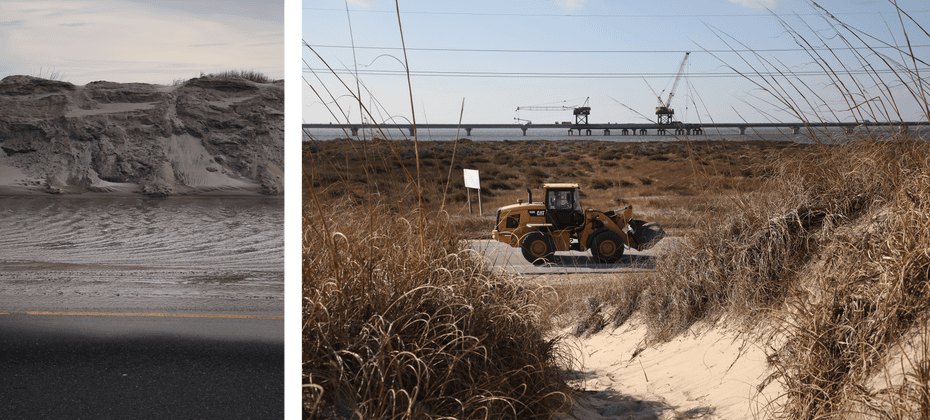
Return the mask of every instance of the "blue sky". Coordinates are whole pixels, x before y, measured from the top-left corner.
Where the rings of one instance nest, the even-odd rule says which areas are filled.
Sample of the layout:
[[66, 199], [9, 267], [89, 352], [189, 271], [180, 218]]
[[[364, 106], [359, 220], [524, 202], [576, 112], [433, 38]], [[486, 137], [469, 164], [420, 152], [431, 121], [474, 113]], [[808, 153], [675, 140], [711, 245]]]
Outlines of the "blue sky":
[[15, 74], [47, 76], [55, 72], [63, 79], [79, 85], [98, 80], [168, 84], [177, 79], [186, 79], [205, 73], [233, 70], [250, 70], [259, 71], [275, 79], [284, 78], [284, 4], [282, 0], [239, 0], [219, 2], [212, 1], [138, 0], [11, 1], [3, 0], [0, 11], [0, 77]]
[[[757, 64], [750, 53], [735, 54], [732, 50], [753, 49], [791, 71], [811, 73], [802, 77], [833, 111], [850, 108], [819, 73], [823, 72], [786, 31], [779, 18], [817, 45], [813, 30], [826, 37], [833, 47], [841, 46], [818, 11], [805, 1], [773, 0], [687, 1], [683, 0], [631, 1], [576, 0], [452, 1], [400, 0], [399, 7], [407, 58], [412, 75], [413, 106], [418, 122], [455, 123], [463, 110], [463, 121], [477, 123], [512, 123], [517, 116], [539, 123], [571, 120], [571, 111], [516, 111], [517, 107], [535, 105], [581, 105], [588, 97], [592, 122], [652, 122], [660, 91], [665, 98], [686, 51], [692, 51], [671, 105], [678, 120], [720, 122], [797, 120], [771, 101], [769, 96], [729, 68], [752, 72], [741, 56]], [[359, 120], [359, 105], [325, 67], [324, 61], [337, 70], [352, 91], [357, 91], [355, 79], [345, 71], [358, 67], [364, 105], [372, 109], [376, 120], [412, 118], [394, 0], [303, 0], [303, 38], [323, 59], [304, 47], [303, 121], [308, 122], [335, 122], [332, 96], [355, 123]], [[826, 1], [818, 2], [845, 23], [878, 38], [872, 45], [905, 43], [898, 18], [888, 1]], [[898, 1], [915, 19], [930, 30], [930, 1]], [[922, 119], [917, 107], [892, 83], [904, 120]], [[928, 37], [907, 23], [912, 44], [930, 45]], [[851, 68], [860, 67], [847, 51], [839, 50], [840, 59]], [[826, 111], [826, 119], [850, 120], [849, 113]], [[930, 47], [915, 49], [917, 57], [930, 57]], [[311, 86], [323, 96], [323, 101], [311, 90]]]

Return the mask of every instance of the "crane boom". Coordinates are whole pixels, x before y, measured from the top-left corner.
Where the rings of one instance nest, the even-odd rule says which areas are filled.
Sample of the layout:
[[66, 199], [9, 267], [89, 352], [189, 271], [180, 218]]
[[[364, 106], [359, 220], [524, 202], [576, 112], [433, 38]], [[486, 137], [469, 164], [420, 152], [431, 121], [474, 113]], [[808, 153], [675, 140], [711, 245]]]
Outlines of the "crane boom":
[[667, 107], [670, 105], [671, 101], [674, 96], [676, 89], [683, 75], [683, 71], [690, 53], [691, 52], [686, 52], [683, 61], [682, 61], [671, 89], [669, 95], [668, 99], [664, 105]]
[[669, 107], [678, 85], [683, 75], [684, 69], [690, 52], [686, 52], [685, 56], [680, 65], [671, 89], [668, 98], [665, 102], [662, 101], [661, 94], [658, 95], [659, 105], [656, 109], [657, 121], [658, 125], [664, 125], [671, 124], [674, 119], [674, 109], [669, 108]]
[[571, 110], [576, 107], [558, 106], [523, 106], [515, 108], [518, 111], [522, 110], [525, 111], [554, 111]]
[[[584, 100], [583, 106], [524, 106], [516, 108], [516, 112], [522, 111], [557, 111], [572, 110], [575, 117], [575, 125], [588, 124], [588, 116], [590, 113], [590, 108], [588, 105], [589, 97]], [[515, 120], [522, 120], [518, 118], [515, 118]]]

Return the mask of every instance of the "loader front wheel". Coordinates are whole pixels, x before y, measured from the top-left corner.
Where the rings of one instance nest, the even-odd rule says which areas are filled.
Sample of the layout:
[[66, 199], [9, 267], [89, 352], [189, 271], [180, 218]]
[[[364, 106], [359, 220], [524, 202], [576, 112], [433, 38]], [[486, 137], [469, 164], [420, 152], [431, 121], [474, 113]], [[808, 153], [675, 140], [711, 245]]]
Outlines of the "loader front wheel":
[[540, 265], [549, 262], [554, 254], [555, 248], [554, 241], [550, 235], [540, 232], [531, 232], [524, 237], [521, 244], [522, 253], [525, 259], [535, 265]]
[[620, 260], [623, 254], [625, 243], [619, 235], [612, 231], [606, 231], [594, 237], [592, 244], [591, 250], [593, 258], [599, 263], [614, 263]]

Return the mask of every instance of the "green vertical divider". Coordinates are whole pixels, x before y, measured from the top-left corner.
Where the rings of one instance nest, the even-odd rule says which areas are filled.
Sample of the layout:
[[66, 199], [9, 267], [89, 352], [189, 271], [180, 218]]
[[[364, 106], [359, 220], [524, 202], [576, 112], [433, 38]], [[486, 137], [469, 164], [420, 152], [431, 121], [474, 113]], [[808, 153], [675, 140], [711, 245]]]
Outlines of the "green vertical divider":
[[284, 270], [285, 282], [284, 313], [284, 411], [286, 419], [301, 419], [300, 394], [300, 172], [300, 1], [286, 1], [284, 8], [284, 40], [285, 118], [286, 130], [284, 240], [285, 245]]

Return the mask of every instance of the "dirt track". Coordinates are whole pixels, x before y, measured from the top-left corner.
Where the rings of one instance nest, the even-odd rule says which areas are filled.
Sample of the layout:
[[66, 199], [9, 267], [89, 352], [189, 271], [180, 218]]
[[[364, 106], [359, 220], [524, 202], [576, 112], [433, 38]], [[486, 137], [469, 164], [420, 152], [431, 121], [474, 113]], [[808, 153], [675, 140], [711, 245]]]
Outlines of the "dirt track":
[[627, 248], [621, 260], [614, 264], [599, 264], [594, 261], [589, 252], [568, 251], [556, 253], [553, 263], [545, 265], [535, 266], [524, 259], [519, 248], [513, 248], [506, 244], [491, 240], [480, 240], [470, 241], [468, 247], [477, 251], [490, 261], [494, 267], [503, 271], [525, 275], [544, 275], [586, 273], [595, 274], [651, 271], [654, 267], [653, 262], [658, 252], [673, 245], [680, 238], [664, 238], [655, 248], [641, 252]]

